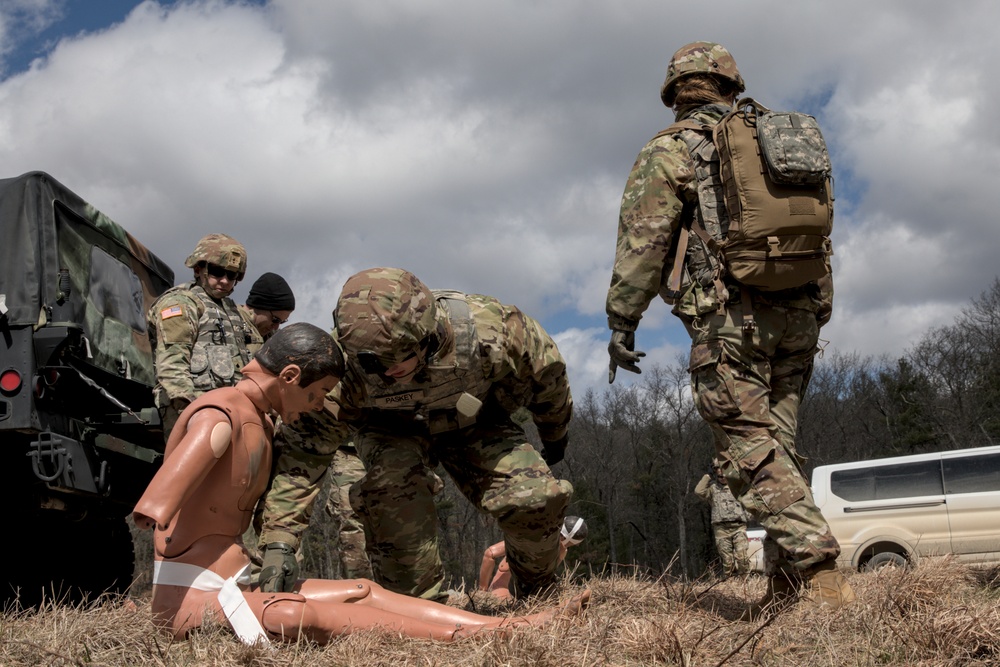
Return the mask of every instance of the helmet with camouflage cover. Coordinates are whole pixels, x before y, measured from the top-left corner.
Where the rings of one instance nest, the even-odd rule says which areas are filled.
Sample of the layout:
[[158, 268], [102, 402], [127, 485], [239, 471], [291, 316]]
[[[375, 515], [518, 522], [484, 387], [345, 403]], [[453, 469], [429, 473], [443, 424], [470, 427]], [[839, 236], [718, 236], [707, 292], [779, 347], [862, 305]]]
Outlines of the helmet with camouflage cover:
[[243, 280], [247, 266], [247, 256], [244, 246], [230, 236], [223, 234], [213, 233], [202, 238], [185, 262], [186, 267], [193, 268], [202, 262], [215, 265], [238, 273], [238, 280]]
[[669, 63], [666, 78], [661, 88], [661, 99], [666, 106], [673, 107], [676, 83], [684, 76], [701, 73], [712, 74], [731, 81], [736, 87], [737, 96], [745, 90], [745, 85], [732, 55], [725, 47], [716, 43], [700, 41], [685, 45], [675, 52]]
[[429, 288], [410, 272], [395, 268], [372, 268], [355, 274], [346, 281], [339, 297], [334, 315], [339, 340], [347, 354], [360, 358], [359, 353], [374, 356], [384, 368], [390, 367], [414, 353], [422, 346], [427, 346], [437, 332], [437, 311], [434, 297]]

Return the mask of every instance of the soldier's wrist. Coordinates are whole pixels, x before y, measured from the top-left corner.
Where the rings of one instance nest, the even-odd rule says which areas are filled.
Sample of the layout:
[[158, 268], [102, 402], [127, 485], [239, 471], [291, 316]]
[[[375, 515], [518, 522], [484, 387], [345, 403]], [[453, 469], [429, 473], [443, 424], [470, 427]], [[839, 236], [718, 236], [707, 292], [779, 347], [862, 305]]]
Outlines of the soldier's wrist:
[[607, 319], [609, 329], [614, 330], [630, 332], [635, 332], [638, 327], [638, 320], [633, 320], [614, 313], [608, 313]]
[[266, 548], [267, 545], [274, 543], [281, 543], [286, 544], [292, 549], [297, 551], [300, 541], [298, 537], [286, 531], [271, 531], [265, 530], [261, 532], [258, 542], [261, 548]]

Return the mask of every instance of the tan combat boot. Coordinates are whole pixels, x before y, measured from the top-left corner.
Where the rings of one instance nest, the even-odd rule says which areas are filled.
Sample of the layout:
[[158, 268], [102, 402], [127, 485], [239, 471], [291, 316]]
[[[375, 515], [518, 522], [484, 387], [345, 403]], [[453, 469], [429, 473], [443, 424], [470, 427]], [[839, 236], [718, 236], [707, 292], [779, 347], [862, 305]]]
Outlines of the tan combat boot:
[[837, 568], [835, 559], [830, 559], [807, 570], [803, 577], [803, 587], [800, 595], [801, 603], [818, 608], [829, 610], [837, 609], [856, 600], [855, 593], [845, 577]]
[[777, 613], [796, 600], [798, 585], [798, 581], [782, 571], [769, 576], [764, 595], [761, 600], [750, 605], [739, 619], [743, 621], [755, 621]]

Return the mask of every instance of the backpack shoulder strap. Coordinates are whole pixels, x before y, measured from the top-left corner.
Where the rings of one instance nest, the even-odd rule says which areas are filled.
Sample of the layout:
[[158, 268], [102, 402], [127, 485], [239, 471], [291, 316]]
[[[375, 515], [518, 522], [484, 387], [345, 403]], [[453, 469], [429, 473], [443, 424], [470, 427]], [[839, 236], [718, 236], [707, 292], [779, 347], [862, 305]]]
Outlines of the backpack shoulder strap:
[[711, 126], [698, 122], [692, 119], [687, 119], [675, 122], [663, 130], [654, 135], [653, 140], [665, 136], [676, 134], [683, 130], [706, 131], [711, 132]]

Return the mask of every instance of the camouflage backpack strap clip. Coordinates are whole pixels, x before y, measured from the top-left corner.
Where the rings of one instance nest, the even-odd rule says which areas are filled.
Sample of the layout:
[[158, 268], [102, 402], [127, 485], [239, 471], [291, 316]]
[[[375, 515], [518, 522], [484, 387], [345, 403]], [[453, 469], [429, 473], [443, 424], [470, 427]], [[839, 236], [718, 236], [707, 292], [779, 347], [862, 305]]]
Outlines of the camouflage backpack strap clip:
[[723, 279], [725, 268], [725, 257], [720, 245], [708, 232], [701, 220], [696, 215], [690, 223], [691, 231], [695, 233], [705, 246], [717, 259], [717, 263], [712, 275], [712, 281], [717, 293], [719, 304], [718, 309], [720, 313], [724, 311], [725, 305], [729, 298], [729, 292]]
[[740, 99], [734, 104], [733, 113], [746, 115], [749, 118], [755, 118], [771, 111], [772, 110], [757, 101], [752, 97], [748, 96]]

